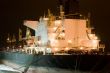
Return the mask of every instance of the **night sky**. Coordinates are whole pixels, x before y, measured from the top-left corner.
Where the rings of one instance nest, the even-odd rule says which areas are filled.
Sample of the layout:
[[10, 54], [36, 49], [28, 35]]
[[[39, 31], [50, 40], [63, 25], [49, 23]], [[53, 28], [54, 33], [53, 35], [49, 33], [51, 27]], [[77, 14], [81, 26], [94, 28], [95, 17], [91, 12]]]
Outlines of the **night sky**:
[[[57, 12], [59, 3], [58, 0], [4, 0], [0, 1], [0, 47], [2, 47], [3, 46], [5, 42], [4, 42], [8, 34], [8, 33], [13, 34], [15, 34], [17, 38], [18, 34], [18, 29], [21, 28], [24, 30], [25, 30], [26, 29], [22, 27], [23, 25], [23, 21], [26, 20], [38, 20], [39, 17], [44, 15], [44, 12], [47, 13], [47, 10], [48, 8], [51, 9], [54, 14], [58, 13]], [[81, 13], [86, 14], [89, 12], [91, 13], [91, 25], [95, 27], [96, 34], [99, 36], [103, 43], [104, 42], [106, 45], [106, 50], [109, 50], [110, 48], [110, 29], [109, 31], [110, 27], [110, 1], [108, 0], [79, 0], [80, 2], [79, 1], [79, 6]], [[22, 31], [24, 32], [26, 31]]]

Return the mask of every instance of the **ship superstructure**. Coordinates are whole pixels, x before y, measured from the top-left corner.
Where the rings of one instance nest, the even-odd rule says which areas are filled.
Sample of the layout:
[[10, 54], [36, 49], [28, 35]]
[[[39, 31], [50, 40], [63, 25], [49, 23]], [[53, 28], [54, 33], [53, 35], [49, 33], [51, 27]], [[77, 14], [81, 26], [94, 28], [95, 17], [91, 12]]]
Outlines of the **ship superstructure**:
[[[44, 17], [46, 16], [40, 18], [39, 21], [28, 21], [28, 20], [24, 22], [24, 25], [34, 30], [35, 30], [35, 35], [33, 43], [35, 45], [30, 45], [30, 47], [37, 47], [35, 48], [40, 47], [44, 49], [42, 50], [40, 48], [40, 51], [45, 51], [49, 49], [46, 48], [48, 48], [53, 52], [64, 50], [71, 50], [69, 49], [78, 50], [84, 50], [88, 51], [95, 50], [99, 50], [100, 47], [99, 46], [100, 39], [94, 34], [92, 33], [92, 29], [89, 25], [89, 20], [88, 18], [84, 19], [72, 19], [66, 18], [66, 15], [64, 15], [63, 7], [61, 5], [60, 8], [60, 15], [58, 16], [54, 16], [50, 11], [49, 9], [48, 12], [48, 17]], [[69, 14], [72, 15], [77, 15], [81, 16], [83, 15], [76, 13], [78, 14]]]

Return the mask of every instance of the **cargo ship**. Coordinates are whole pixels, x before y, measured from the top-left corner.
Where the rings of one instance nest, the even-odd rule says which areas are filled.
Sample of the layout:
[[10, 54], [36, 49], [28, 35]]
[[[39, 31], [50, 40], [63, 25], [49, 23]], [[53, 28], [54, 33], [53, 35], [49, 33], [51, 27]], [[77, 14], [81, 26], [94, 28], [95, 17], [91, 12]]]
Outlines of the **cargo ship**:
[[[27, 26], [26, 37], [26, 41], [27, 45], [25, 45], [24, 50], [26, 52], [32, 54], [34, 50], [36, 54], [37, 53], [41, 51], [44, 53], [42, 54], [48, 53], [52, 53], [57, 54], [55, 53], [71, 50], [76, 51], [89, 52], [89, 53], [94, 50], [94, 51], [98, 51], [102, 48], [104, 53], [104, 45], [103, 47], [100, 43], [99, 44], [100, 40], [96, 34], [91, 31], [95, 28], [91, 27], [90, 26], [90, 15], [89, 13], [87, 18], [81, 14], [79, 13], [65, 15], [62, 6], [60, 6], [60, 15], [58, 16], [53, 15], [50, 11], [49, 9], [48, 12], [47, 18], [46, 16], [39, 18], [39, 21], [32, 21], [26, 20], [24, 21], [24, 25]], [[31, 36], [30, 33], [31, 35], [29, 28], [34, 30], [35, 32], [35, 36]], [[72, 18], [66, 18], [66, 16], [70, 16], [72, 17], [76, 16], [77, 18], [78, 19]]]
[[[94, 68], [96, 65], [97, 61], [101, 60], [103, 58], [101, 57], [100, 57], [104, 51], [105, 46], [101, 44], [100, 43], [101, 40], [97, 37], [95, 33], [92, 33], [92, 29], [95, 29], [91, 27], [90, 26], [90, 14], [86, 19], [82, 14], [78, 13], [65, 15], [65, 13], [63, 10], [63, 6], [60, 6], [60, 12], [58, 16], [57, 15], [53, 15], [49, 9], [48, 12], [47, 16], [43, 15], [45, 16], [39, 18], [39, 21], [34, 21], [26, 20], [25, 19], [24, 24], [27, 28], [26, 33], [26, 37], [22, 37], [22, 35], [19, 35], [19, 40], [20, 38], [21, 43], [25, 42], [26, 44], [19, 45], [19, 48], [17, 49], [16, 50], [14, 46], [10, 49], [8, 45], [7, 50], [4, 51], [0, 53], [0, 56], [1, 62], [14, 68], [21, 71], [21, 73], [42, 73], [40, 72], [49, 73], [54, 73], [58, 72], [63, 73], [71, 73], [75, 72], [82, 73], [88, 73], [88, 71], [95, 70]], [[30, 28], [31, 29], [35, 31], [35, 36], [31, 36]], [[9, 37], [7, 40], [8, 43], [10, 43]], [[101, 53], [99, 55], [100, 49], [102, 49]], [[19, 30], [19, 34], [21, 33], [21, 30]], [[69, 18], [70, 15], [72, 17], [74, 18], [70, 18]], [[101, 70], [101, 68], [100, 68], [96, 70]], [[107, 60], [109, 59], [107, 58], [106, 58]], [[97, 65], [98, 67], [100, 66], [98, 65]], [[65, 17], [67, 17], [68, 15], [68, 18]], [[74, 16], [76, 17], [75, 19]]]

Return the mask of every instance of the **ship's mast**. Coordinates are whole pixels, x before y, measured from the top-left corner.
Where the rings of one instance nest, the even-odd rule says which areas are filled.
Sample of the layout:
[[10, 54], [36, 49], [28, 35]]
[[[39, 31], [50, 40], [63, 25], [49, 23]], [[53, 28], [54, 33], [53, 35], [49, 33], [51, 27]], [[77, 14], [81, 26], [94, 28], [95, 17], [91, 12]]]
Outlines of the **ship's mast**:
[[62, 23], [61, 22], [62, 26], [62, 30], [64, 30], [64, 14], [63, 7], [64, 6], [60, 5], [60, 15]]

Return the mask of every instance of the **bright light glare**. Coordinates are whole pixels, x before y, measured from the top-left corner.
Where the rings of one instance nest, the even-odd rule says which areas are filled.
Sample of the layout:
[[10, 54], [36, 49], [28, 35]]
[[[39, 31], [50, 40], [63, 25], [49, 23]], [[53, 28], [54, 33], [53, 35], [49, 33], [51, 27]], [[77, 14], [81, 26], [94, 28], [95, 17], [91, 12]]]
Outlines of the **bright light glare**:
[[94, 38], [94, 34], [89, 34], [89, 36], [92, 40]]
[[66, 47], [65, 50], [69, 50], [70, 49]]
[[97, 40], [99, 38], [95, 36], [94, 39]]
[[80, 47], [81, 51], [83, 48], [84, 47]]
[[99, 42], [96, 40], [92, 40], [93, 44], [97, 44]]
[[94, 47], [93, 47], [92, 49], [98, 49]]
[[56, 27], [52, 28], [55, 30], [58, 28]]
[[45, 20], [49, 20], [49, 18], [42, 18]]
[[58, 48], [54, 48], [55, 51], [58, 51]]
[[72, 41], [70, 40], [68, 40], [68, 43], [72, 43]]

